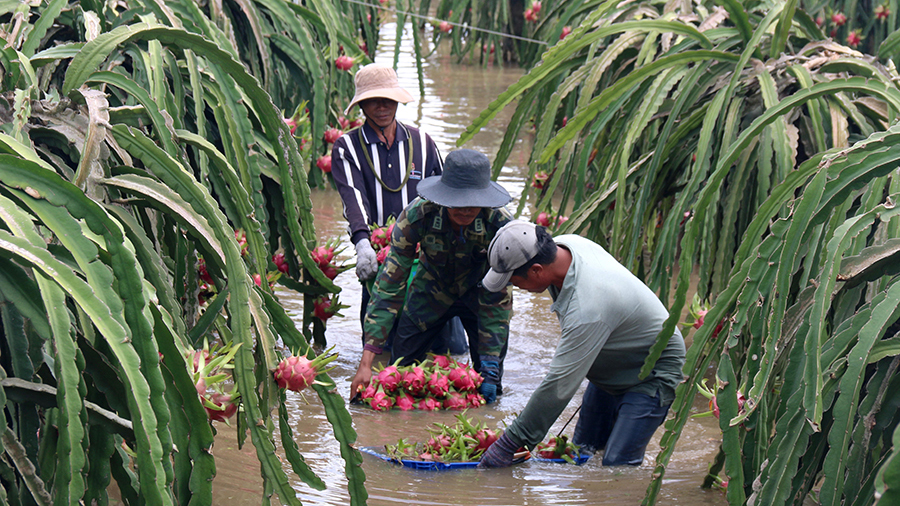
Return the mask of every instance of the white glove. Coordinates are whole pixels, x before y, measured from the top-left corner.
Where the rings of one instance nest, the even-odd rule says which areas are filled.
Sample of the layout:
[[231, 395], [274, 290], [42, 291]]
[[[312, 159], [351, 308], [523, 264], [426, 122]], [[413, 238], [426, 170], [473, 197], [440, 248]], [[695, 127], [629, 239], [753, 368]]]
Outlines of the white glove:
[[369, 239], [363, 239], [355, 244], [357, 256], [356, 272], [359, 279], [365, 281], [374, 278], [378, 270], [378, 264], [376, 254], [370, 243]]

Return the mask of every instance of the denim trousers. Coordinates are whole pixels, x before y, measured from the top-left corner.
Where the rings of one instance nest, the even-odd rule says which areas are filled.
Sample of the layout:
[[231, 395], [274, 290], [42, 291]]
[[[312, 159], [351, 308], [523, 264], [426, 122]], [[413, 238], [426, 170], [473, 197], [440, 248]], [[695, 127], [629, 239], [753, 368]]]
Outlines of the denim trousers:
[[613, 395], [589, 383], [584, 393], [580, 415], [574, 431], [573, 443], [581, 447], [582, 452], [592, 453], [605, 448], [602, 464], [606, 466], [629, 465], [636, 466], [642, 464], [646, 447], [655, 431], [664, 422], [670, 405], [660, 406], [659, 394], [653, 397], [642, 393], [629, 392], [619, 395]]

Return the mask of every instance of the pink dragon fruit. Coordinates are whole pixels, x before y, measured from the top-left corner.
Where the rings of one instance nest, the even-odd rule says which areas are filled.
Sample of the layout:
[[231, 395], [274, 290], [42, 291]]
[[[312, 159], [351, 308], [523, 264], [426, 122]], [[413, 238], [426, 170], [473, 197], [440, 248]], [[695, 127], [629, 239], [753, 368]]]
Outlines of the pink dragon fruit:
[[408, 411], [416, 409], [416, 405], [415, 400], [410, 394], [403, 392], [398, 395], [395, 400], [395, 406], [403, 411]]
[[452, 369], [448, 375], [448, 379], [458, 391], [463, 392], [471, 391], [475, 389], [472, 379], [469, 375], [467, 366], [459, 366]]
[[449, 388], [449, 382], [448, 377], [436, 369], [431, 375], [426, 385], [426, 389], [430, 394], [439, 399], [443, 398], [447, 395]]
[[450, 391], [447, 395], [443, 402], [443, 406], [445, 409], [462, 410], [466, 409], [468, 406], [467, 400], [462, 393], [454, 391]]
[[373, 246], [380, 247], [387, 246], [390, 242], [390, 235], [388, 235], [386, 227], [380, 227], [373, 230], [370, 235], [370, 240]]
[[323, 155], [318, 158], [316, 163], [317, 167], [325, 173], [330, 173], [332, 169], [332, 162], [331, 155]]
[[237, 412], [238, 406], [235, 399], [229, 394], [218, 392], [214, 392], [206, 396], [206, 400], [215, 407], [211, 407], [204, 402], [204, 407], [210, 421], [225, 421]]
[[337, 354], [332, 354], [328, 355], [327, 352], [318, 356], [311, 360], [304, 356], [293, 356], [286, 358], [279, 363], [274, 372], [274, 378], [279, 387], [298, 392], [304, 389], [315, 382], [316, 376], [323, 371], [322, 367], [337, 358]]
[[384, 391], [383, 386], [380, 385], [370, 401], [370, 406], [377, 411], [386, 411], [390, 410], [394, 403], [394, 399], [389, 394]]
[[546, 212], [540, 212], [536, 217], [534, 221], [537, 225], [548, 227], [550, 226], [550, 215]]
[[311, 254], [312, 259], [321, 267], [330, 265], [335, 255], [335, 248], [330, 246], [320, 246], [315, 247], [312, 251]]
[[457, 362], [448, 355], [433, 355], [432, 359], [435, 365], [445, 370], [450, 370], [452, 366]]
[[479, 442], [475, 448], [476, 451], [481, 450], [485, 450], [493, 444], [499, 438], [499, 434], [490, 429], [481, 429], [476, 432], [475, 439]]
[[361, 398], [364, 402], [373, 398], [377, 390], [375, 382], [370, 382], [369, 384], [361, 394]]
[[485, 404], [485, 400], [481, 394], [476, 392], [471, 392], [473, 393], [468, 393], [465, 397], [467, 405], [472, 408], [477, 408]]
[[442, 403], [433, 397], [429, 396], [419, 400], [416, 406], [417, 409], [423, 411], [436, 411], [442, 408]]
[[313, 300], [313, 315], [323, 321], [326, 321], [333, 316], [343, 316], [339, 311], [350, 306], [339, 303], [338, 295], [334, 294], [330, 300], [327, 295], [322, 295]]
[[377, 261], [379, 264], [383, 264], [391, 250], [391, 246], [387, 245], [379, 250], [376, 256]]
[[426, 378], [422, 367], [416, 366], [404, 373], [401, 382], [402, 386], [410, 393], [415, 396], [420, 396], [424, 390], [426, 381]]
[[323, 138], [325, 142], [331, 144], [335, 142], [343, 133], [340, 129], [334, 128], [332, 127], [325, 131]]
[[473, 384], [476, 390], [483, 382], [483, 377], [476, 371], [471, 367], [467, 369], [468, 373]]
[[387, 366], [378, 373], [376, 379], [386, 392], [391, 393], [397, 390], [401, 383], [402, 375], [399, 371], [397, 365], [400, 359], [398, 359], [395, 363]]
[[346, 55], [342, 55], [335, 60], [335, 65], [339, 70], [350, 71], [355, 63], [353, 59]]
[[445, 448], [449, 448], [453, 443], [449, 436], [443, 434], [439, 434], [429, 439], [425, 444], [425, 448], [433, 453], [437, 454], [441, 454]]

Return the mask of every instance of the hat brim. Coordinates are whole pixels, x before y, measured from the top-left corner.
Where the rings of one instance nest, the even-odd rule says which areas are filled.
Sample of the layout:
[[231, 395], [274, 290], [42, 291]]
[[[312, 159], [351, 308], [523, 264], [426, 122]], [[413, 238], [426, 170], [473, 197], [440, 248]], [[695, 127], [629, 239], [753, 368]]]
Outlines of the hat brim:
[[492, 181], [488, 187], [479, 189], [464, 189], [454, 188], [444, 184], [440, 176], [431, 176], [420, 181], [417, 186], [418, 193], [422, 198], [442, 206], [451, 208], [470, 207], [496, 208], [504, 206], [512, 200], [511, 196], [502, 186]]
[[504, 273], [500, 273], [491, 268], [484, 277], [481, 284], [490, 292], [498, 292], [508, 285], [512, 275], [512, 271]]
[[362, 101], [372, 98], [387, 98], [405, 104], [414, 100], [411, 94], [404, 89], [400, 88], [384, 88], [380, 89], [371, 90], [355, 95], [343, 113], [348, 115], [352, 107]]

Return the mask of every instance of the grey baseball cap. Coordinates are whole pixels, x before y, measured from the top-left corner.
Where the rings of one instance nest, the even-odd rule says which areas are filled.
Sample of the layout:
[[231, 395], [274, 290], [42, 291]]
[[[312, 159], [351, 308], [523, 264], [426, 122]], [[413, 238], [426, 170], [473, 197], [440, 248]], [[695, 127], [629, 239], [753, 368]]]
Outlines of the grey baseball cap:
[[488, 250], [488, 257], [491, 268], [483, 279], [482, 283], [485, 288], [492, 292], [500, 291], [508, 284], [514, 270], [522, 266], [536, 256], [538, 252], [538, 244], [536, 234], [536, 224], [521, 220], [513, 220], [501, 228], [490, 243]]

